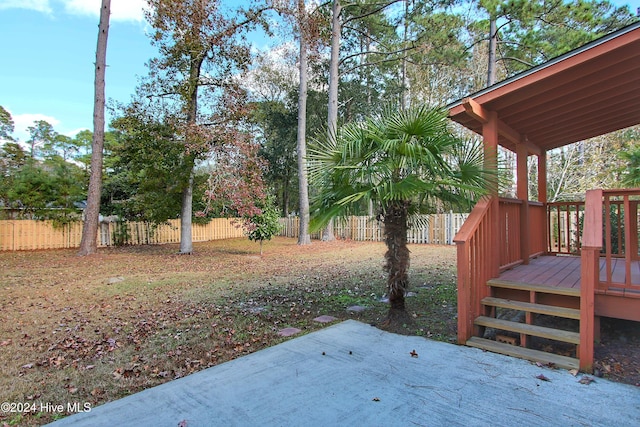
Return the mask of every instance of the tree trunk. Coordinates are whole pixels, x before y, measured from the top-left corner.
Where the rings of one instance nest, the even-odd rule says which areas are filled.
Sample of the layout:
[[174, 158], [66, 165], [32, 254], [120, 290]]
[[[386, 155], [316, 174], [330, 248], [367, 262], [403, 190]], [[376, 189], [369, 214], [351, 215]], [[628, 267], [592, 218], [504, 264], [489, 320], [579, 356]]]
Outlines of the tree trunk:
[[[190, 254], [193, 252], [192, 235], [192, 213], [193, 191], [195, 160], [194, 156], [185, 154], [185, 160], [186, 170], [189, 174], [186, 186], [183, 190], [182, 197], [181, 215], [180, 254]], [[191, 58], [189, 79], [191, 91], [188, 93], [187, 116], [187, 127], [196, 126], [197, 123], [199, 78], [203, 61], [202, 57]], [[187, 138], [192, 130], [188, 129]], [[197, 33], [197, 28], [194, 27], [193, 31]]]
[[95, 72], [94, 127], [92, 144], [91, 169], [87, 198], [87, 204], [80, 246], [78, 254], [83, 256], [95, 253], [97, 249], [97, 235], [99, 219], [100, 203], [102, 184], [102, 175], [105, 117], [104, 111], [105, 107], [105, 87], [106, 57], [110, 12], [110, 0], [102, 0], [96, 56]]
[[282, 213], [284, 218], [288, 217], [289, 213], [289, 197], [290, 199], [289, 190], [289, 177], [287, 177], [283, 183], [282, 198]]
[[497, 43], [497, 26], [495, 18], [491, 17], [490, 20], [489, 48], [488, 57], [487, 80], [487, 86], [490, 86], [494, 84], [496, 79], [496, 65], [497, 61], [496, 57]]
[[308, 74], [307, 53], [307, 47], [304, 24], [305, 9], [304, 0], [298, 0], [299, 27], [300, 29], [300, 43], [299, 62], [300, 71], [298, 109], [297, 150], [297, 157], [299, 181], [299, 207], [300, 223], [298, 245], [306, 245], [311, 243], [309, 232], [309, 204], [308, 185], [306, 161], [306, 113]]
[[192, 235], [192, 210], [193, 188], [194, 175], [192, 166], [187, 184], [182, 193], [181, 220], [180, 246], [179, 253], [182, 254], [190, 254], [193, 252]]
[[405, 294], [409, 286], [408, 274], [410, 259], [409, 251], [407, 247], [407, 222], [409, 201], [397, 201], [392, 203], [387, 208], [384, 214], [384, 237], [387, 250], [385, 257], [385, 264], [384, 269], [387, 274], [387, 290], [390, 306], [388, 317], [386, 322], [390, 325], [395, 322], [402, 321], [408, 317], [405, 308]]
[[[339, 53], [341, 37], [341, 23], [340, 21], [341, 7], [339, 0], [334, 0], [332, 10], [332, 26], [331, 45], [328, 94], [328, 118], [327, 122], [328, 136], [329, 140], [334, 140], [337, 131], [338, 111], [339, 62]], [[333, 232], [333, 218], [322, 231], [322, 241], [332, 241], [336, 239]]]
[[[406, 55], [403, 54], [401, 64], [401, 87], [400, 106], [401, 110], [405, 110], [408, 106], [409, 102], [408, 82], [407, 71], [407, 64]], [[408, 37], [408, 30], [409, 0], [405, 0], [404, 3], [405, 3], [403, 33], [403, 48], [406, 48]]]

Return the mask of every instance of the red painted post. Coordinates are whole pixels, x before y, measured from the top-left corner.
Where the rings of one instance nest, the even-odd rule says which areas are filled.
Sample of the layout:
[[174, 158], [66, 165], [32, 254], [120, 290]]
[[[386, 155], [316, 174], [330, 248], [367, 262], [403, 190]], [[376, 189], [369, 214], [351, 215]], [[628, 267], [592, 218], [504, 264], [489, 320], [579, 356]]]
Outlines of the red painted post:
[[595, 330], [594, 308], [595, 296], [594, 291], [596, 280], [599, 280], [599, 256], [600, 248], [596, 247], [587, 247], [583, 246], [581, 253], [581, 289], [580, 312], [580, 341], [578, 359], [579, 357], [580, 370], [591, 373], [593, 369]]
[[457, 250], [457, 257], [458, 275], [457, 279], [458, 289], [458, 344], [464, 344], [472, 336], [473, 328], [473, 316], [471, 310], [471, 282], [469, 272], [469, 241], [460, 241], [456, 242]]
[[580, 369], [587, 372], [591, 372], [593, 367], [595, 331], [594, 307], [595, 303], [595, 289], [599, 281], [599, 256], [602, 245], [602, 232], [603, 228], [602, 209], [602, 190], [589, 190], [586, 194], [584, 223], [581, 256], [581, 289], [580, 312], [580, 342], [579, 351]]
[[[520, 251], [523, 264], [529, 264], [529, 258], [531, 253], [530, 222], [529, 210], [528, 177], [528, 169], [527, 167], [528, 153], [527, 147], [523, 144], [518, 144], [516, 149], [517, 157], [517, 198], [522, 201], [520, 216], [520, 240], [521, 246]], [[537, 232], [544, 232], [545, 228], [540, 228], [536, 227]]]

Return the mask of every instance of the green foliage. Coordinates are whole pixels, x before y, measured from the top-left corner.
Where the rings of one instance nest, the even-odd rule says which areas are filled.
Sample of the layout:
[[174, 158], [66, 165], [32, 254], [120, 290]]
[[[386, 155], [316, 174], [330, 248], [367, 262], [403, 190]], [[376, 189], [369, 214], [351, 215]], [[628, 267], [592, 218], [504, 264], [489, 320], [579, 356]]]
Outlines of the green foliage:
[[[31, 135], [31, 152], [28, 156], [18, 143], [6, 143], [0, 150], [0, 201], [5, 208], [17, 210], [20, 218], [50, 219], [61, 225], [79, 219], [81, 211], [80, 207], [86, 196], [87, 172], [71, 161], [78, 153], [82, 145], [77, 139], [58, 134], [48, 122], [37, 121], [29, 128]], [[34, 157], [36, 146], [38, 157]]]
[[111, 125], [114, 130], [114, 138], [106, 143], [109, 155], [106, 162], [107, 171], [102, 194], [103, 214], [116, 215], [126, 219], [159, 223], [178, 216], [180, 212], [181, 195], [190, 171], [190, 165], [184, 165], [184, 146], [177, 140], [176, 131], [169, 123], [161, 123], [139, 112], [128, 110], [123, 116], [114, 120]]
[[[608, 1], [592, 0], [556, 1], [552, 2], [546, 1], [511, 0], [505, 1], [490, 0], [479, 2], [479, 7], [492, 17], [497, 19], [501, 59], [508, 75], [512, 75], [579, 47], [595, 39], [632, 23], [637, 19], [628, 6], [617, 7]], [[488, 33], [488, 23], [481, 21], [475, 24], [482, 26], [484, 35]]]
[[[91, 150], [93, 137], [93, 133], [89, 130], [82, 130], [76, 134], [72, 143], [73, 144], [71, 150], [73, 151], [75, 160], [83, 164], [85, 169], [89, 170], [91, 159]], [[108, 144], [109, 140], [113, 138], [113, 132], [105, 132], [105, 144]]]
[[58, 135], [51, 124], [43, 120], [36, 120], [33, 125], [27, 128], [30, 134], [30, 139], [26, 142], [30, 144], [31, 148], [30, 154], [32, 158], [40, 158], [40, 157], [53, 154], [51, 148], [55, 139]]
[[112, 232], [112, 239], [113, 245], [118, 246], [124, 246], [130, 241], [131, 237], [128, 226], [127, 222], [123, 221], [118, 221], [113, 225], [115, 225]]
[[[298, 184], [296, 142], [297, 130], [297, 90], [289, 90], [285, 100], [272, 100], [255, 103], [252, 112], [251, 121], [261, 129], [261, 147], [259, 154], [267, 163], [265, 174], [265, 181], [275, 195], [277, 204], [280, 208], [282, 216], [286, 216], [299, 205], [297, 192]], [[310, 134], [321, 132], [326, 126], [327, 106], [327, 95], [313, 90], [309, 90], [307, 104], [307, 129]]]
[[313, 201], [311, 228], [316, 230], [324, 226], [334, 216], [350, 215], [359, 202], [373, 203], [383, 215], [390, 207], [399, 203], [407, 203], [410, 213], [424, 212], [444, 205], [454, 205], [467, 210], [478, 196], [485, 192], [491, 174], [483, 168], [484, 152], [478, 144], [470, 145], [452, 135], [449, 130], [446, 111], [419, 107], [404, 111], [390, 111], [359, 124], [348, 124], [340, 128], [335, 138], [317, 139], [309, 148], [310, 181], [319, 191]]
[[636, 129], [634, 131], [630, 129], [628, 138], [632, 141], [632, 145], [626, 150], [619, 152], [619, 157], [626, 162], [626, 167], [623, 172], [622, 179], [623, 184], [630, 187], [640, 187], [640, 130]]
[[257, 104], [253, 111], [252, 121], [256, 123], [262, 130], [263, 140], [259, 155], [265, 159], [268, 165], [265, 175], [265, 179], [276, 195], [283, 216], [287, 216], [292, 206], [297, 206], [297, 171], [296, 148], [297, 110], [280, 101], [264, 101]]
[[27, 159], [27, 155], [19, 144], [11, 142], [8, 142], [0, 147], [0, 205], [7, 207], [11, 205], [11, 200], [9, 197], [9, 192], [13, 187], [16, 176], [24, 165]]
[[79, 203], [83, 201], [86, 194], [86, 183], [84, 171], [77, 166], [57, 158], [48, 159], [42, 162], [30, 158], [13, 177], [11, 186], [6, 193], [7, 207], [21, 210], [24, 216], [39, 219], [49, 219], [58, 224], [65, 224], [80, 218]]
[[252, 215], [245, 218], [245, 225], [247, 228], [247, 235], [250, 241], [259, 241], [261, 245], [261, 254], [262, 252], [262, 242], [265, 240], [270, 240], [274, 235], [278, 233], [281, 227], [279, 221], [280, 216], [278, 211], [274, 204], [273, 198], [269, 196], [260, 207], [261, 213]]
[[14, 123], [10, 113], [2, 106], [0, 104], [0, 140], [4, 139], [9, 141], [13, 141], [13, 137], [11, 135], [14, 130]]

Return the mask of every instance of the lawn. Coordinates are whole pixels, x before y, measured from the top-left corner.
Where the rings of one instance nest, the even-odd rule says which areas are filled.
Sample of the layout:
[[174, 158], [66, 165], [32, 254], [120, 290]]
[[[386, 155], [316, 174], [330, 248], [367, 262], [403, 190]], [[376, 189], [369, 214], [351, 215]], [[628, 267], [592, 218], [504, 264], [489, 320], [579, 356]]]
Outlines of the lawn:
[[[40, 425], [81, 409], [98, 405], [288, 340], [277, 332], [292, 326], [306, 333], [327, 326], [312, 319], [327, 314], [340, 320], [355, 319], [375, 325], [383, 320], [388, 307], [384, 300], [383, 244], [348, 241], [315, 242], [309, 246], [298, 246], [294, 239], [278, 238], [266, 243], [264, 256], [259, 256], [259, 245], [242, 238], [195, 244], [194, 255], [177, 255], [178, 245], [139, 246], [101, 249], [96, 256], [77, 258], [75, 250], [0, 252], [0, 402], [13, 402], [9, 412], [0, 410], [0, 424], [4, 425]], [[411, 245], [411, 295], [406, 302], [413, 322], [399, 332], [449, 342], [457, 341], [455, 246]], [[602, 341], [595, 346], [596, 375], [640, 386], [640, 331], [636, 323], [603, 319]], [[362, 311], [348, 311], [353, 306], [367, 307]]]
[[[351, 318], [374, 324], [384, 317], [388, 306], [382, 301], [386, 279], [382, 270], [384, 244], [351, 241], [317, 242], [300, 248], [293, 239], [277, 238], [266, 243], [264, 256], [259, 257], [259, 245], [243, 239], [196, 243], [194, 255], [178, 255], [176, 245], [126, 247], [101, 249], [95, 257], [78, 258], [74, 250], [61, 250], [0, 253], [1, 302], [3, 309], [0, 316], [0, 402], [15, 402], [14, 409], [26, 408], [26, 413], [0, 412], [0, 423], [11, 425], [40, 425], [66, 415], [69, 403], [92, 407], [276, 344], [286, 339], [277, 332], [286, 327], [300, 328], [305, 333], [327, 326], [312, 319], [320, 315], [331, 315], [340, 320]], [[455, 246], [411, 245], [411, 296], [407, 300], [408, 309], [414, 321], [403, 332], [449, 342], [455, 342], [456, 319]], [[45, 404], [66, 406], [61, 415], [55, 414]], [[353, 306], [367, 307], [363, 312], [347, 311]]]

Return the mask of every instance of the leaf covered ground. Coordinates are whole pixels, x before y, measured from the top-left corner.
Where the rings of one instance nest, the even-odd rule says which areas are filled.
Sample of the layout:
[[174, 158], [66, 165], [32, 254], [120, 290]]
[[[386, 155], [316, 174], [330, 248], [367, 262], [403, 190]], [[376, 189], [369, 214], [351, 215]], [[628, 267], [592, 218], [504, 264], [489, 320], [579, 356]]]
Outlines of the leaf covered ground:
[[[347, 241], [319, 242], [299, 247], [293, 239], [277, 238], [265, 244], [263, 257], [259, 256], [259, 245], [242, 238], [196, 244], [194, 255], [178, 255], [175, 245], [125, 247], [102, 249], [94, 256], [78, 258], [75, 250], [0, 252], [0, 365], [0, 402], [22, 403], [24, 413], [0, 412], [0, 423], [11, 425], [41, 425], [74, 411], [67, 403], [95, 406], [282, 342], [278, 331], [291, 326], [305, 333], [327, 326], [312, 319], [324, 314], [342, 320], [350, 318], [373, 324], [381, 322], [387, 309], [384, 297], [383, 244]], [[456, 321], [455, 246], [411, 245], [411, 292], [406, 302], [413, 322], [399, 332], [455, 343]], [[640, 338], [634, 329], [626, 334], [618, 349], [598, 359], [603, 375], [626, 382], [640, 381]], [[66, 405], [60, 414], [41, 404]], [[612, 348], [605, 345], [610, 336], [604, 333], [602, 348]], [[363, 311], [347, 311], [353, 306], [366, 307]]]

